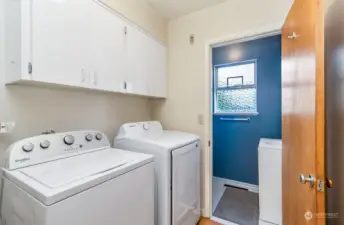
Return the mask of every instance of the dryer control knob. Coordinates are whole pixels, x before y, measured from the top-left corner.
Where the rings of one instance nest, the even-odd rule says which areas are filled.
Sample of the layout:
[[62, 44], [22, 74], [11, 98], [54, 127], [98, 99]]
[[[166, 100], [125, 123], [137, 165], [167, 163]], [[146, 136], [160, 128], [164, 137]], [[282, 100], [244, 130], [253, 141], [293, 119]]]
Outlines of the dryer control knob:
[[63, 139], [65, 144], [70, 145], [74, 144], [75, 140], [75, 139], [72, 135], [68, 135], [63, 138], [65, 139]]
[[103, 135], [101, 133], [97, 133], [96, 135], [96, 139], [100, 141], [101, 139], [102, 141]]
[[22, 146], [23, 151], [27, 152], [31, 152], [34, 148], [34, 145], [31, 143], [29, 143]]
[[46, 149], [50, 147], [50, 141], [46, 140], [45, 140], [44, 141], [40, 143], [41, 148]]
[[87, 142], [88, 141], [89, 142], [93, 140], [93, 135], [91, 134], [87, 134], [85, 138]]

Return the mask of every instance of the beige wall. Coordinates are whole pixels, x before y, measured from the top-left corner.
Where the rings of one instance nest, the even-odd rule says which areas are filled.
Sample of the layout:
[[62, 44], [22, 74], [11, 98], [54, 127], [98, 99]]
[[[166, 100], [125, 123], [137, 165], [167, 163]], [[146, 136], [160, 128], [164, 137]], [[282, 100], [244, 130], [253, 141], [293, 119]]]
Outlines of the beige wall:
[[[3, 5], [4, 1], [0, 1], [0, 121], [16, 121], [17, 126], [13, 133], [4, 135], [0, 134], [0, 151], [4, 151], [9, 144], [19, 139], [39, 134], [43, 131], [52, 128], [59, 132], [72, 130], [87, 129], [96, 129], [104, 132], [112, 139], [122, 123], [134, 121], [149, 120], [151, 116], [150, 108], [147, 99], [136, 97], [87, 91], [21, 86], [12, 86], [6, 87], [4, 84], [5, 77], [4, 70], [4, 10]], [[126, 4], [127, 0], [111, 0], [114, 7], [119, 7], [121, 12], [126, 15], [135, 22], [137, 22], [145, 29], [158, 37], [164, 41], [166, 34], [163, 19], [152, 13], [150, 8], [146, 5], [140, 5], [139, 8], [130, 1]]]
[[[205, 44], [211, 41], [231, 36], [232, 35], [237, 36], [241, 34], [256, 33], [267, 30], [280, 29], [283, 24], [291, 5], [292, 0], [262, 0], [258, 1], [254, 0], [230, 0], [230, 1], [190, 14], [169, 22], [168, 29], [168, 97], [166, 101], [155, 101], [153, 114], [156, 119], [160, 119], [165, 125], [170, 128], [193, 132], [203, 137], [204, 135], [204, 130], [203, 126], [198, 124], [198, 115], [201, 114], [205, 115], [208, 109], [206, 107], [206, 95], [205, 90], [208, 83], [205, 74], [205, 69], [206, 65], [205, 58]], [[189, 45], [189, 34], [195, 35], [195, 41], [194, 45]]]
[[[293, 0], [231, 0], [224, 3], [190, 14], [174, 20], [170, 21], [168, 27], [168, 97], [166, 101], [154, 101], [153, 116], [156, 119], [161, 120], [164, 125], [169, 128], [191, 132], [200, 135], [203, 139], [203, 143], [206, 143], [206, 130], [203, 125], [198, 124], [198, 114], [205, 115], [209, 109], [206, 103], [207, 97], [211, 95], [206, 91], [209, 86], [209, 78], [206, 78], [205, 72], [206, 68], [206, 51], [205, 44], [210, 41], [233, 35], [238, 37], [242, 34], [257, 33], [268, 30], [280, 29], [287, 15]], [[189, 45], [189, 34], [195, 35], [195, 41], [194, 45]], [[206, 187], [207, 180], [202, 187]]]

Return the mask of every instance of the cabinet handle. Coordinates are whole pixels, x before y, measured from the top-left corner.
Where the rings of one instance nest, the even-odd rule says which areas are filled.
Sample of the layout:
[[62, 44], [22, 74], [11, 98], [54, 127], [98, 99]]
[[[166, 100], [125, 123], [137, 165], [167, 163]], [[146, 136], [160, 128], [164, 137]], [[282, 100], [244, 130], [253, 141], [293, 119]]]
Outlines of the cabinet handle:
[[97, 72], [94, 72], [94, 85], [98, 85], [98, 76]]

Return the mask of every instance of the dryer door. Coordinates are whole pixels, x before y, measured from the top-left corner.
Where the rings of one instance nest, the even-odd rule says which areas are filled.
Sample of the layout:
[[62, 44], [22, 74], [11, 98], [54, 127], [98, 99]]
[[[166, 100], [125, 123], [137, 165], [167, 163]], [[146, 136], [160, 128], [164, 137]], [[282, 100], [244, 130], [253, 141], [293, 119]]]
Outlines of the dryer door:
[[197, 224], [200, 217], [200, 186], [201, 188], [200, 179], [200, 146], [199, 141], [175, 150], [172, 153], [172, 225], [190, 225]]

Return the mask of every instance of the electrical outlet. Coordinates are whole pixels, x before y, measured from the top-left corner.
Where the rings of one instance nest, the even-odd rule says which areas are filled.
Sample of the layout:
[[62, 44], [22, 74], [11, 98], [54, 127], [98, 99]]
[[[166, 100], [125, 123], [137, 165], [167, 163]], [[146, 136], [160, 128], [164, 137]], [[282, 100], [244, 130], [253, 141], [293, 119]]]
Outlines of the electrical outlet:
[[204, 125], [204, 115], [203, 114], [199, 114], [198, 117], [198, 124], [203, 125]]
[[0, 133], [8, 133], [12, 131], [15, 127], [15, 125], [16, 123], [12, 121], [13, 122], [0, 122]]

